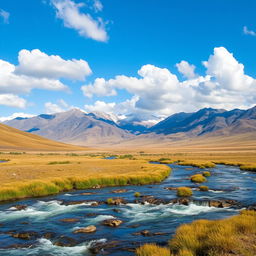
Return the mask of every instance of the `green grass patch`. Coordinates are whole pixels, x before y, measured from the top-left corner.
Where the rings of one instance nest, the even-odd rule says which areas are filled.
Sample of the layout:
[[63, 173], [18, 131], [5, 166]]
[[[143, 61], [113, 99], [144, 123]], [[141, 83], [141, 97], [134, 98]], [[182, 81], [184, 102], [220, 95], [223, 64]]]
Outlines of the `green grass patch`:
[[191, 188], [187, 187], [179, 187], [177, 190], [177, 196], [182, 197], [188, 197], [192, 196], [193, 193]]
[[190, 178], [192, 182], [197, 183], [202, 183], [207, 181], [207, 179], [201, 174], [194, 174], [196, 175], [192, 175]]
[[204, 171], [203, 174], [204, 177], [210, 177], [211, 175], [212, 174], [208, 171]]
[[209, 191], [209, 187], [207, 186], [199, 186], [199, 190], [202, 191]]
[[48, 165], [52, 165], [65, 164], [69, 164], [72, 162], [68, 161], [51, 161], [53, 162], [49, 162]]

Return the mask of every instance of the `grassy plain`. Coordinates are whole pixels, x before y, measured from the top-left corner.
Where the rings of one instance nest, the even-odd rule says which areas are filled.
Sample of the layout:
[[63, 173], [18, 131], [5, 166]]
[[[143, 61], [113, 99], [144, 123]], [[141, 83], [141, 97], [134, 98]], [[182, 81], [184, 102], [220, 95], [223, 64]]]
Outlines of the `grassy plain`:
[[1, 182], [0, 195], [0, 201], [14, 199], [37, 196], [41, 196], [53, 194], [74, 189], [84, 189], [96, 187], [125, 185], [134, 184], [146, 184], [160, 182], [170, 174], [170, 168], [164, 165], [153, 165], [142, 159], [140, 160], [119, 159], [111, 160], [102, 159], [102, 156], [96, 156], [72, 154], [24, 154], [12, 153], [10, 154], [1, 154], [0, 158], [10, 161], [0, 164], [0, 178]]

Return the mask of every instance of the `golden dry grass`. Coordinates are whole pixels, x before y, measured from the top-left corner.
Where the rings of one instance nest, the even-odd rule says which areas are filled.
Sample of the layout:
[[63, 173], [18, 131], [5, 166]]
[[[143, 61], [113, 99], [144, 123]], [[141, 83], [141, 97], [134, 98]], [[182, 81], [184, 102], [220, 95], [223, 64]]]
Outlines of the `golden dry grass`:
[[0, 151], [31, 151], [35, 150], [40, 151], [71, 151], [86, 150], [86, 148], [79, 147], [66, 144], [49, 140], [45, 138], [18, 130], [14, 128], [7, 126], [3, 124], [0, 124]]
[[180, 255], [180, 252], [186, 250], [193, 256], [201, 255], [204, 256], [228, 256], [235, 255], [252, 256], [256, 255], [256, 211], [242, 211], [240, 215], [226, 219], [214, 221], [204, 220], [199, 220], [189, 224], [182, 225], [178, 228], [174, 237], [169, 244], [174, 255]]
[[164, 165], [153, 165], [144, 160], [133, 160], [123, 159], [107, 160], [100, 157], [93, 157], [80, 155], [42, 154], [3, 154], [4, 158], [11, 160], [5, 163], [1, 163], [0, 168], [0, 178], [1, 182], [0, 195], [0, 200], [5, 200], [17, 198], [22, 198], [32, 196], [40, 196], [57, 193], [65, 190], [90, 188], [98, 186], [112, 186], [134, 184], [146, 184], [160, 182], [169, 175], [170, 169]]

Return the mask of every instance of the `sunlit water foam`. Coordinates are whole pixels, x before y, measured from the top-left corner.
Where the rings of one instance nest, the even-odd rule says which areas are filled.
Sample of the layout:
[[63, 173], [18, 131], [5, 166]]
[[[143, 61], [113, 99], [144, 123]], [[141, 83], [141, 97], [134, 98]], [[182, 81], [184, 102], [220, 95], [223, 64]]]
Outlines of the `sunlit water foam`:
[[187, 216], [198, 215], [202, 213], [212, 212], [219, 211], [223, 211], [223, 209], [212, 207], [201, 205], [197, 205], [193, 203], [192, 203], [187, 206], [186, 205], [170, 204], [163, 205], [163, 204], [159, 205], [145, 204], [146, 205], [134, 204], [127, 204], [128, 208], [124, 209], [124, 216], [128, 218], [133, 222], [146, 221], [155, 219], [168, 217], [173, 216]]
[[92, 241], [83, 243], [73, 247], [62, 247], [54, 245], [51, 241], [47, 239], [42, 238], [38, 240], [38, 244], [34, 247], [21, 249], [0, 249], [0, 255], [4, 256], [8, 255], [9, 256], [34, 256], [38, 255], [57, 256], [55, 255], [62, 256], [80, 256], [91, 255], [89, 252], [90, 247], [91, 247], [96, 243], [104, 243], [108, 240], [104, 239], [94, 240]]
[[5, 221], [27, 217], [32, 218], [41, 218], [41, 219], [57, 215], [64, 213], [80, 211], [84, 206], [90, 206], [90, 205], [95, 202], [89, 202], [73, 205], [62, 205], [60, 201], [54, 200], [52, 201], [45, 202], [43, 201], [39, 201], [33, 205], [28, 207], [24, 210], [17, 210], [13, 207], [9, 208], [9, 209], [4, 211], [0, 211], [0, 217], [1, 221]]

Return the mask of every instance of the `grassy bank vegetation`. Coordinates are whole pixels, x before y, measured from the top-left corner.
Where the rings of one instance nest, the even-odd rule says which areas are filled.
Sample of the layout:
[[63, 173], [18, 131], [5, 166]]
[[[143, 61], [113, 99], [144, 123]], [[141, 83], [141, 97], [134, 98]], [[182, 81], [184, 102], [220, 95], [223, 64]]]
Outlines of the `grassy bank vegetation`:
[[173, 238], [169, 243], [169, 248], [163, 249], [163, 254], [160, 250], [158, 246], [152, 244], [145, 245], [136, 250], [137, 256], [160, 256], [164, 255], [175, 256], [238, 256], [242, 255], [245, 256], [252, 256], [256, 255], [256, 211], [245, 211], [240, 212], [240, 215], [225, 219], [212, 221], [206, 220], [202, 220], [194, 221], [193, 223], [181, 225], [177, 230]]
[[252, 150], [247, 152], [242, 151], [223, 151], [219, 152], [214, 150], [205, 152], [200, 152], [186, 151], [185, 148], [183, 152], [173, 153], [165, 153], [161, 154], [153, 153], [146, 154], [146, 153], [138, 155], [134, 154], [137, 159], [146, 159], [153, 162], [158, 161], [165, 164], [177, 163], [180, 165], [197, 167], [201, 169], [208, 168], [214, 168], [218, 164], [237, 166], [241, 168], [240, 169], [248, 171], [256, 171], [256, 151]]
[[0, 197], [0, 201], [30, 197], [52, 195], [64, 191], [75, 189], [82, 189], [95, 188], [107, 186], [140, 185], [162, 182], [170, 173], [170, 168], [164, 165], [158, 165], [150, 164], [144, 160], [134, 160], [124, 159], [106, 160], [101, 157], [81, 156], [76, 156], [75, 161], [73, 156], [67, 155], [42, 154], [38, 155], [25, 154], [23, 155], [7, 155], [10, 161], [1, 164], [0, 181], [1, 179]]

